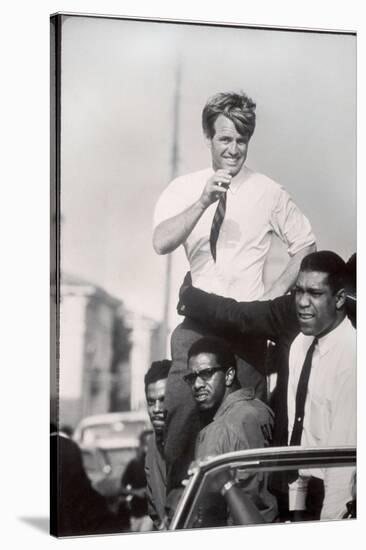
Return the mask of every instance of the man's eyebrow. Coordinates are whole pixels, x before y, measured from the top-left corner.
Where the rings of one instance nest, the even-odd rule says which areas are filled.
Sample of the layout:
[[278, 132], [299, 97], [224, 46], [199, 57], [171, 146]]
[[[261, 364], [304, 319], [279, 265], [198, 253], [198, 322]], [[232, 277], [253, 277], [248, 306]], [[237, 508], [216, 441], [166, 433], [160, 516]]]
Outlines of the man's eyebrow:
[[294, 287], [295, 291], [298, 290], [306, 291], [309, 292], [322, 293], [325, 291], [324, 288], [320, 287], [310, 287], [299, 285], [295, 285]]

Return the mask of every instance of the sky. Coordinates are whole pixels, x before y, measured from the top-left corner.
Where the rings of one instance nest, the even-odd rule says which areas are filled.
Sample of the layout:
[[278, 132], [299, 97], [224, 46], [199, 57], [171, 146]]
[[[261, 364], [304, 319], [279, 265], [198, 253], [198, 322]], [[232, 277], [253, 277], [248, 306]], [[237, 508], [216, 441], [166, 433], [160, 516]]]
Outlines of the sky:
[[[152, 219], [155, 202], [173, 176], [171, 163], [174, 126], [174, 102], [178, 67], [180, 75], [177, 139], [179, 160], [176, 169], [177, 175], [208, 167], [210, 159], [200, 125], [201, 112], [207, 98], [219, 91], [242, 89], [257, 102], [257, 127], [250, 143], [247, 165], [271, 177], [284, 186], [311, 222], [317, 238], [318, 249], [333, 249], [347, 259], [356, 249], [356, 44], [354, 35], [298, 32], [253, 28], [235, 28], [83, 17], [65, 17], [62, 30], [61, 154], [62, 269], [96, 283], [137, 311], [158, 320], [162, 319], [167, 258], [156, 254], [152, 247]], [[179, 321], [174, 313], [179, 286], [188, 267], [183, 250], [179, 249], [173, 256], [170, 322], [172, 328]], [[276, 243], [265, 273], [266, 280], [272, 280], [284, 264], [286, 254]]]

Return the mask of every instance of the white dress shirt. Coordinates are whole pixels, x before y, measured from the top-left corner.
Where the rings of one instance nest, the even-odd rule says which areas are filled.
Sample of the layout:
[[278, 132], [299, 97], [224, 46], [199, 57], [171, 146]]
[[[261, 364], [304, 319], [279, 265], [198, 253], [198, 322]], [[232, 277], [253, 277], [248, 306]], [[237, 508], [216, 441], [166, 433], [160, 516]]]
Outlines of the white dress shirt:
[[[193, 285], [203, 290], [239, 300], [254, 300], [260, 298], [264, 291], [262, 276], [264, 264], [270, 247], [273, 232], [286, 244], [290, 256], [315, 242], [310, 223], [294, 203], [288, 193], [278, 184], [264, 175], [254, 172], [245, 166], [239, 174], [233, 178], [227, 194], [226, 214], [220, 230], [217, 246], [217, 258], [215, 263], [211, 255], [209, 239], [213, 217], [217, 206], [217, 201], [206, 209], [184, 244], [185, 251], [190, 265]], [[177, 178], [164, 190], [157, 203], [154, 214], [154, 227], [166, 220], [182, 212], [198, 200], [207, 181], [215, 172], [210, 168]]]
[[[334, 446], [356, 445], [356, 331], [346, 317], [334, 330], [319, 339], [314, 351], [305, 406], [304, 419], [301, 446], [310, 448]], [[321, 515], [321, 519], [332, 519], [341, 518], [346, 509], [345, 505], [352, 497], [352, 477], [354, 468], [330, 468], [326, 469], [299, 470], [299, 479], [290, 485], [290, 510], [304, 510], [308, 478], [314, 476], [324, 480], [325, 496]], [[293, 429], [296, 406], [296, 390], [306, 353], [314, 338], [300, 333], [293, 342], [290, 350], [289, 363], [288, 401], [289, 441]]]

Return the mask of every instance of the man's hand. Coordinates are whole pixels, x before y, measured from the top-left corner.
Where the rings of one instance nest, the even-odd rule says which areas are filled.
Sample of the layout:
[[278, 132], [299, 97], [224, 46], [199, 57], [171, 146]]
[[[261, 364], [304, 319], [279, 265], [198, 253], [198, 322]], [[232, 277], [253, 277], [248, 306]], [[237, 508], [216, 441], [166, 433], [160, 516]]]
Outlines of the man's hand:
[[226, 170], [220, 169], [212, 175], [208, 180], [204, 188], [199, 200], [203, 208], [207, 209], [206, 208], [219, 199], [222, 194], [226, 192], [231, 182], [232, 178], [231, 174]]
[[192, 279], [190, 271], [188, 271], [185, 276], [182, 284], [179, 291], [179, 299], [181, 300], [186, 289], [192, 286]]
[[220, 471], [214, 476], [210, 478], [209, 491], [216, 493], [220, 493], [226, 483], [230, 481], [236, 483], [235, 476], [233, 470], [224, 469]]
[[183, 300], [183, 296], [185, 291], [192, 286], [192, 280], [190, 271], [189, 270], [186, 274], [182, 284], [179, 291], [179, 300], [177, 306], [177, 313], [181, 315], [184, 315], [185, 306], [182, 302]]
[[146, 488], [133, 488], [129, 486], [128, 486], [121, 488], [121, 494], [125, 496], [131, 496], [141, 498], [145, 498], [146, 496]]

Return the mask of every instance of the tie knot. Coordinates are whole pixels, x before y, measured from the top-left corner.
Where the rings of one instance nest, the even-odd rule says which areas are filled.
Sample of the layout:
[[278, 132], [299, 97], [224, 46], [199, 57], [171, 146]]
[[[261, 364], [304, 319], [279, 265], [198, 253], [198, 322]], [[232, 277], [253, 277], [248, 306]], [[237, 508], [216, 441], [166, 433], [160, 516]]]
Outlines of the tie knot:
[[318, 339], [316, 336], [312, 341], [306, 353], [306, 357], [311, 361], [311, 359], [314, 353], [316, 346], [318, 343]]

